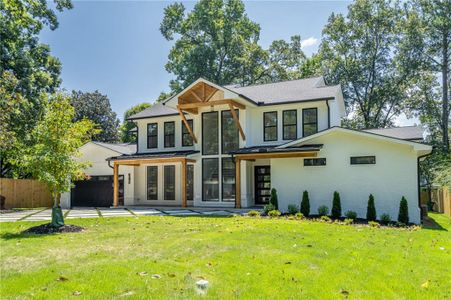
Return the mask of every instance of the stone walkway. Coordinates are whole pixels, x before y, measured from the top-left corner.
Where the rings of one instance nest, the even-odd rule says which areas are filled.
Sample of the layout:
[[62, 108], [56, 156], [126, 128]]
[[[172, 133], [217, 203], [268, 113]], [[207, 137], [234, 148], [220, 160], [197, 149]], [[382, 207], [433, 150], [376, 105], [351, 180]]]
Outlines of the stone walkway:
[[[230, 216], [234, 214], [244, 215], [251, 209], [217, 208], [192, 208], [160, 207], [156, 208], [140, 207], [114, 208], [92, 208], [83, 208], [63, 209], [63, 213], [66, 219], [87, 218], [112, 217], [129, 217], [152, 216]], [[51, 209], [34, 210], [24, 210], [5, 213], [0, 214], [0, 222], [31, 221], [51, 221]]]

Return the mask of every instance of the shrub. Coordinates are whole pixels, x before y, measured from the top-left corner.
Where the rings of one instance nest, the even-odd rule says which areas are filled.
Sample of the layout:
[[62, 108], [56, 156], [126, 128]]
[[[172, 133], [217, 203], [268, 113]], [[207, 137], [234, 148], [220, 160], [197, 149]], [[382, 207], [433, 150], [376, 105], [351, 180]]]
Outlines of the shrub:
[[342, 213], [341, 209], [341, 205], [340, 196], [338, 192], [336, 190], [333, 195], [332, 211], [331, 212], [333, 218], [340, 218]]
[[276, 209], [273, 204], [270, 203], [264, 206], [264, 210], [265, 214], [267, 214], [271, 211]]
[[354, 211], [348, 210], [345, 214], [346, 218], [354, 220], [357, 218], [357, 213]]
[[370, 193], [369, 197], [367, 209], [367, 213], [366, 217], [368, 221], [375, 221], [377, 216], [376, 213], [374, 198], [375, 197], [371, 194]]
[[293, 204], [289, 204], [288, 207], [288, 213], [293, 215], [297, 213], [299, 210], [297, 205]]
[[381, 215], [380, 218], [380, 222], [385, 225], [387, 225], [391, 220], [390, 215], [385, 213]]
[[271, 190], [270, 203], [276, 208], [274, 209], [278, 209], [278, 199], [277, 192], [275, 188], [272, 188]]
[[303, 194], [301, 203], [300, 212], [305, 216], [309, 216], [310, 212], [309, 196], [307, 191], [304, 191]]
[[299, 220], [303, 219], [304, 217], [304, 215], [302, 213], [298, 212], [295, 214], [295, 218]]
[[368, 224], [370, 227], [380, 227], [380, 224], [378, 222], [374, 221], [369, 221]]
[[398, 222], [402, 223], [407, 224], [409, 223], [408, 206], [408, 204], [406, 198], [403, 196], [400, 202], [399, 213], [398, 218]]
[[328, 216], [324, 215], [322, 215], [320, 219], [321, 221], [326, 222], [331, 222], [331, 220]]
[[346, 218], [344, 221], [345, 225], [351, 225], [354, 221], [354, 219], [352, 218]]
[[260, 216], [260, 213], [259, 212], [255, 210], [252, 210], [250, 211], [246, 214], [250, 217], [255, 217]]
[[320, 216], [324, 216], [328, 215], [329, 211], [328, 207], [325, 205], [323, 205], [318, 208], [318, 213]]
[[272, 218], [279, 217], [281, 214], [282, 213], [278, 210], [272, 210], [268, 212], [268, 216]]

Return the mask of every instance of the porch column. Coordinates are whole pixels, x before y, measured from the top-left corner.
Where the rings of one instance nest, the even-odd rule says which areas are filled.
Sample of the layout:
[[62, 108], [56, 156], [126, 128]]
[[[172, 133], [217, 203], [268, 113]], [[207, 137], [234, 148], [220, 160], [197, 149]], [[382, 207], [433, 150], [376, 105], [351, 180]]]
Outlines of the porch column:
[[184, 157], [181, 161], [181, 193], [182, 207], [187, 207], [186, 182], [186, 163], [187, 163], [185, 158]]
[[114, 161], [113, 174], [113, 205], [115, 208], [118, 207], [119, 191], [119, 184], [118, 177], [119, 165], [115, 162]]
[[236, 170], [235, 185], [236, 190], [235, 193], [235, 208], [241, 208], [241, 159], [237, 158], [235, 158], [235, 166]]

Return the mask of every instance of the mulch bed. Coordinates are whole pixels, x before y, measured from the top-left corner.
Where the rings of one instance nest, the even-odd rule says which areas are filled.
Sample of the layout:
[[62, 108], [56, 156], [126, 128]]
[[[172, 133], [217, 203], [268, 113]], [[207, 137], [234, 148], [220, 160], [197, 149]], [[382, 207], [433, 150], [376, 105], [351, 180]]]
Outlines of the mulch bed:
[[32, 227], [22, 232], [25, 233], [44, 234], [61, 233], [80, 232], [84, 230], [84, 228], [79, 226], [73, 225], [66, 225], [59, 227], [54, 227], [53, 227], [50, 223], [37, 226]]

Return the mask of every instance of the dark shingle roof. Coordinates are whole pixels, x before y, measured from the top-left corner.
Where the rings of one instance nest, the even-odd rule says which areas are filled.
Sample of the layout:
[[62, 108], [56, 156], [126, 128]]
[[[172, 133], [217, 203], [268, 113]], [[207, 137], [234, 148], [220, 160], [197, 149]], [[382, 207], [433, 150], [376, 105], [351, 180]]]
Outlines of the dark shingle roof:
[[123, 154], [131, 154], [136, 152], [136, 144], [124, 143], [116, 143], [118, 144], [99, 142], [93, 141], [92, 143], [109, 149]]
[[155, 103], [150, 107], [140, 112], [129, 117], [127, 120], [131, 120], [144, 118], [155, 117], [173, 115], [177, 115], [178, 111], [175, 109], [171, 107], [165, 105], [161, 103]]
[[414, 141], [423, 141], [424, 139], [423, 135], [424, 131], [422, 127], [418, 126], [407, 126], [403, 127], [384, 128], [370, 129], [366, 129], [362, 131], [376, 134], [405, 140]]
[[167, 158], [182, 157], [186, 157], [186, 156], [199, 153], [199, 151], [191, 150], [185, 150], [181, 151], [174, 151], [156, 152], [146, 153], [124, 154], [124, 155], [107, 158], [108, 161], [113, 160], [135, 159], [136, 158]]

